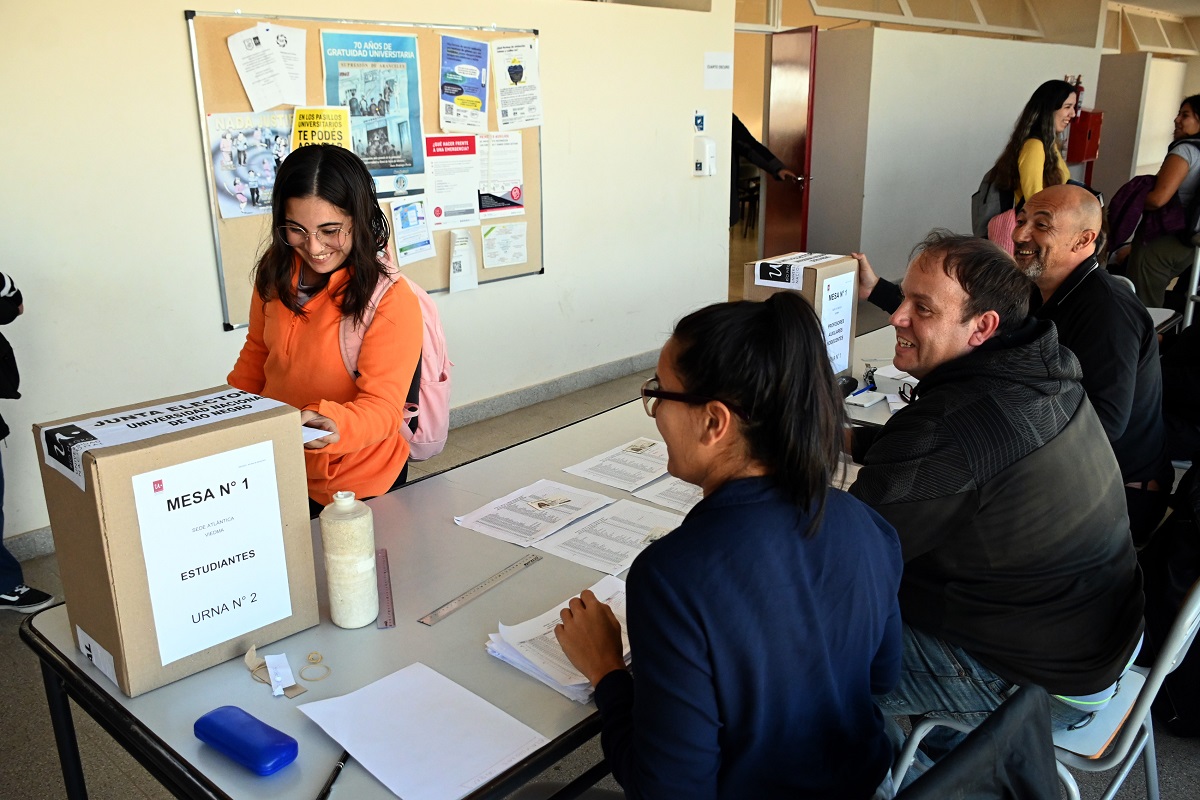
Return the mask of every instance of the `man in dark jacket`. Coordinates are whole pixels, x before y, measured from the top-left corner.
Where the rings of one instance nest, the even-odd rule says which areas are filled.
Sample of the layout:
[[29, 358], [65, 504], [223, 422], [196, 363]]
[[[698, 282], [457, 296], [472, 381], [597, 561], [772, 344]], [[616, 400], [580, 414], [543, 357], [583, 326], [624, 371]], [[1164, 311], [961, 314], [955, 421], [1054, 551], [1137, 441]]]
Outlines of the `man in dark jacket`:
[[[1146, 541], [1163, 517], [1173, 480], [1162, 414], [1162, 385], [1156, 332], [1148, 313], [1132, 292], [1115, 280], [1095, 259], [1101, 219], [1100, 203], [1090, 191], [1072, 184], [1049, 187], [1030, 198], [1019, 213], [1013, 237], [1017, 267], [1032, 280], [1030, 309], [1038, 319], [1055, 322], [1060, 343], [1076, 355], [1081, 367], [1083, 385], [1110, 442], [1121, 471], [1131, 532], [1136, 542]], [[859, 297], [891, 313], [903, 298], [898, 286], [877, 277], [863, 254], [854, 254], [859, 262]]]
[[1162, 412], [1162, 385], [1157, 334], [1145, 306], [1098, 263], [1095, 254], [1102, 210], [1094, 194], [1074, 184], [1049, 187], [1031, 197], [1019, 213], [1013, 235], [1016, 266], [1038, 285], [1033, 308], [1036, 317], [1056, 322], [1062, 343], [1077, 356], [1083, 371], [1083, 385], [1103, 425], [1121, 469], [1132, 535], [1137, 542], [1146, 540], [1164, 516], [1174, 476], [1167, 452]]
[[1056, 729], [1077, 723], [1111, 695], [1141, 639], [1143, 602], [1141, 578], [1128, 530], [1120, 472], [1103, 428], [1084, 391], [1077, 359], [1059, 344], [1054, 324], [1028, 316], [1029, 282], [998, 247], [984, 240], [935, 231], [916, 249], [903, 283], [904, 299], [890, 320], [897, 331], [895, 365], [920, 379], [910, 403], [881, 428], [854, 430], [851, 450], [862, 468], [850, 492], [871, 505], [898, 530], [906, 565], [899, 596], [905, 627], [905, 655], [899, 688], [877, 699], [886, 714], [954, 717], [977, 722], [1023, 684], [1040, 684], [1052, 694], [1052, 716]]
[[[4, 546], [2, 536], [4, 524], [3, 505], [4, 483], [2, 465], [0, 463], [0, 610], [11, 610], [23, 613], [31, 613], [49, 605], [54, 600], [51, 595], [25, 585], [20, 564]], [[19, 378], [12, 350], [7, 341], [0, 334], [0, 397], [14, 399], [19, 398], [18, 386]], [[8, 324], [23, 312], [23, 296], [9, 276], [0, 272], [0, 325]], [[0, 441], [8, 436], [9, 428], [0, 416]]]

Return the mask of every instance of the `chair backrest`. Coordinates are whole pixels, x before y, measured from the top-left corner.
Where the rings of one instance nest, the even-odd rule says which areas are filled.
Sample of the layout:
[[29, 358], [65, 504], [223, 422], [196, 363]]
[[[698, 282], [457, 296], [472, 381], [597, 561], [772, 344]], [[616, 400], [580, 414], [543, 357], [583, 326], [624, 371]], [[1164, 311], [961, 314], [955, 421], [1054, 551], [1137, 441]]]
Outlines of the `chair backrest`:
[[1167, 675], [1173, 672], [1186, 655], [1200, 628], [1200, 581], [1196, 581], [1191, 588], [1146, 678], [1145, 684], [1124, 723], [1106, 759], [1123, 759], [1138, 736], [1140, 728], [1150, 712], [1153, 702]]

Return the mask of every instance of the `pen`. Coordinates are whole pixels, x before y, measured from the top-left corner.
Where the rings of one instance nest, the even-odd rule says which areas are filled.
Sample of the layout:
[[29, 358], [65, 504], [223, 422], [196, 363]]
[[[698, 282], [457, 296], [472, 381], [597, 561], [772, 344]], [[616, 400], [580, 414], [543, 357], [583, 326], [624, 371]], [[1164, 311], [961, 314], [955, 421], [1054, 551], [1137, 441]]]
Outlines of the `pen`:
[[344, 750], [325, 783], [317, 796], [316, 800], [326, 800], [330, 795], [332, 787], [337, 778], [350, 757], [349, 752]]
[[874, 385], [868, 385], [852, 393], [850, 396], [856, 396], [865, 392], [873, 390], [876, 388]]

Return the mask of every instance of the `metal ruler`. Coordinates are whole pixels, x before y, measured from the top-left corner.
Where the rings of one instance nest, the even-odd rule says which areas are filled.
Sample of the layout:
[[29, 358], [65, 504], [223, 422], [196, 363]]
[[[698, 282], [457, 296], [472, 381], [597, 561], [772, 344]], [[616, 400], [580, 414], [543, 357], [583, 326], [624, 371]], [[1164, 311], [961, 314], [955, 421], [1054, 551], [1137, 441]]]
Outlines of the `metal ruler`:
[[376, 550], [376, 568], [379, 605], [379, 613], [377, 619], [377, 628], [395, 628], [395, 617], [390, 578], [390, 572], [387, 551], [384, 547]]
[[529, 554], [516, 561], [418, 620], [420, 623], [431, 626], [445, 618], [500, 583], [542, 559], [542, 555], [534, 554]]

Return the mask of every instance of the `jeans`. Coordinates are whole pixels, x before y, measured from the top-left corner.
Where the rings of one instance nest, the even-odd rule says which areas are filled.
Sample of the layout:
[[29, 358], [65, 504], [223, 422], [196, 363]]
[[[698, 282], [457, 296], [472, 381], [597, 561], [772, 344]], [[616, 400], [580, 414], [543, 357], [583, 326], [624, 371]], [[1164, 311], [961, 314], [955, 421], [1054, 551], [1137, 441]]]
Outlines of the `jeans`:
[[23, 574], [20, 564], [12, 554], [6, 548], [3, 543], [4, 516], [3, 509], [4, 487], [4, 480], [2, 460], [0, 460], [0, 592], [6, 592], [23, 583]]
[[[903, 655], [900, 682], [892, 692], [874, 698], [887, 718], [888, 733], [898, 753], [905, 735], [895, 717], [953, 718], [975, 727], [1020, 687], [995, 674], [961, 648], [915, 629], [905, 623], [903, 630]], [[923, 741], [924, 759], [918, 752], [918, 760], [905, 778], [905, 786], [962, 739], [964, 734], [948, 728], [936, 728]], [[1051, 729], [1055, 731], [1075, 726], [1087, 719], [1089, 715], [1051, 696]]]

